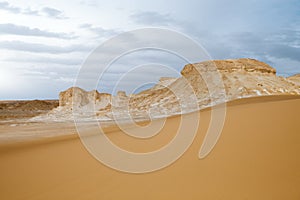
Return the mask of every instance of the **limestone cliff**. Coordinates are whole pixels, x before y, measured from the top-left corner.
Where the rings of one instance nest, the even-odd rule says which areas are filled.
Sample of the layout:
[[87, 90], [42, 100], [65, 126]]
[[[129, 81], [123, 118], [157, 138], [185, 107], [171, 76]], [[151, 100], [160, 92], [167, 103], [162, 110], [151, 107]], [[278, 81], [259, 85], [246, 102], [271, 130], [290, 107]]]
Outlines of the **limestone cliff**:
[[276, 70], [267, 64], [253, 59], [238, 59], [234, 60], [220, 60], [208, 61], [192, 64], [187, 64], [181, 72], [182, 77], [175, 79], [171, 79], [165, 89], [162, 85], [153, 87], [145, 92], [135, 95], [130, 100], [130, 108], [133, 113], [150, 113], [154, 116], [168, 115], [178, 113], [193, 111], [195, 108], [193, 96], [196, 96], [196, 100], [200, 109], [224, 102], [240, 98], [267, 95], [279, 95], [283, 94], [296, 95], [300, 94], [300, 80], [299, 76], [287, 78], [276, 76]]

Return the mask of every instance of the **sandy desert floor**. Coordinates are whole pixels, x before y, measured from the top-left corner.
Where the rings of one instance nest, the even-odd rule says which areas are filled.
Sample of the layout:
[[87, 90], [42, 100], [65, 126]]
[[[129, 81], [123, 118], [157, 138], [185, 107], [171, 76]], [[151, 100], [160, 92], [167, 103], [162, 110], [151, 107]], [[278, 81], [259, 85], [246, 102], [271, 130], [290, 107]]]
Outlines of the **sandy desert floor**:
[[[279, 96], [275, 97], [262, 97], [238, 100], [228, 104], [226, 120], [222, 134], [217, 144], [211, 153], [206, 158], [199, 160], [198, 153], [209, 124], [211, 114], [210, 109], [188, 114], [191, 118], [197, 115], [201, 116], [198, 132], [193, 143], [183, 156], [170, 166], [155, 172], [143, 174], [132, 174], [120, 172], [107, 167], [100, 163], [87, 152], [76, 133], [74, 125], [59, 123], [17, 125], [5, 124], [0, 125], [0, 178], [0, 199], [8, 200], [13, 199], [110, 199], [210, 199], [261, 199], [265, 200], [284, 199], [296, 200], [300, 199], [300, 125], [299, 117], [300, 109], [300, 98], [291, 96]], [[110, 139], [119, 146], [127, 150], [139, 152], [150, 151], [160, 148], [173, 138], [181, 118], [177, 116], [167, 119], [165, 126], [158, 135], [148, 140], [133, 139], [114, 127], [105, 129]], [[22, 134], [27, 134], [26, 139], [20, 138]], [[12, 134], [8, 139], [7, 134]]]

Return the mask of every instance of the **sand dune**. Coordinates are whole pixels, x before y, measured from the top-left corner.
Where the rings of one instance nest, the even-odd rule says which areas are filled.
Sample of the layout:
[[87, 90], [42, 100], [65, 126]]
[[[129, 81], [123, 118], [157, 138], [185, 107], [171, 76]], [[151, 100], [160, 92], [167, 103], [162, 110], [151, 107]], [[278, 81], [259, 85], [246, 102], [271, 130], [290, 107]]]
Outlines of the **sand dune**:
[[[188, 114], [192, 117], [200, 114], [201, 120], [197, 135], [192, 145], [181, 158], [170, 166], [156, 172], [144, 174], [135, 174], [123, 173], [106, 167], [91, 156], [85, 149], [76, 135], [56, 137], [28, 142], [0, 145], [0, 199], [7, 199], [132, 199], [253, 199], [296, 199], [300, 199], [300, 125], [299, 121], [300, 105], [300, 98], [291, 96], [281, 96], [277, 97], [262, 97], [238, 100], [228, 104], [227, 114], [224, 128], [220, 139], [209, 156], [201, 160], [197, 156], [210, 121], [210, 109]], [[168, 142], [173, 137], [180, 120], [180, 116], [169, 118], [160, 134], [148, 140], [131, 139], [116, 128], [106, 128], [109, 138], [119, 146], [128, 150], [141, 152], [158, 149]], [[60, 131], [65, 131], [60, 127]]]

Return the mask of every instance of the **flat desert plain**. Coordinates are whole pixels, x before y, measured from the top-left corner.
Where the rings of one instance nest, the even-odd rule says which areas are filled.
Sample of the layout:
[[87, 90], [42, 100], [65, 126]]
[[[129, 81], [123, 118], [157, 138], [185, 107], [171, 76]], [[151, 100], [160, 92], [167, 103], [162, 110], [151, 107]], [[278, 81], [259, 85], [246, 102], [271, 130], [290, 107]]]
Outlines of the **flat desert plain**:
[[[11, 126], [7, 124], [1, 124], [1, 133], [3, 140], [0, 145], [0, 199], [6, 200], [21, 199], [37, 200], [42, 199], [131, 199], [225, 199], [236, 200], [247, 199], [280, 200], [284, 199], [295, 200], [300, 200], [300, 123], [299, 119], [300, 107], [300, 98], [295, 96], [271, 96], [236, 100], [227, 104], [227, 114], [222, 134], [212, 152], [202, 160], [197, 157], [211, 119], [211, 110], [208, 109], [188, 114], [191, 118], [200, 115], [201, 119], [196, 137], [191, 146], [177, 161], [165, 168], [151, 173], [135, 174], [126, 173], [114, 170], [102, 164], [87, 151], [79, 138], [73, 125], [61, 123], [29, 124], [25, 126]], [[165, 145], [173, 138], [180, 123], [180, 116], [175, 116], [167, 119], [166, 124], [159, 134], [147, 140], [135, 139], [123, 133], [117, 128], [112, 126], [105, 129], [110, 139], [117, 145], [127, 150], [137, 152], [144, 152], [156, 150]], [[27, 134], [26, 139], [22, 140], [20, 134]], [[13, 134], [8, 138], [3, 135]]]

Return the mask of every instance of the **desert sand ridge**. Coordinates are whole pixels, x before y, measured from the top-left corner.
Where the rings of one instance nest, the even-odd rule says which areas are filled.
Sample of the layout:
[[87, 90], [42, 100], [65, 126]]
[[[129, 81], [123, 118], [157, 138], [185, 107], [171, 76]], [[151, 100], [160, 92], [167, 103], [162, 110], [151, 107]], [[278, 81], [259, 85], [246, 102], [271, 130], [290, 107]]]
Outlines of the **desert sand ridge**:
[[60, 93], [59, 98], [59, 107], [45, 115], [34, 118], [34, 120], [45, 119], [55, 120], [66, 119], [72, 119], [72, 115], [75, 114], [87, 119], [94, 118], [100, 120], [104, 120], [125, 119], [131, 117], [137, 119], [142, 119], [157, 118], [196, 111], [222, 103], [237, 99], [249, 97], [275, 95], [300, 95], [300, 75], [285, 78], [276, 75], [276, 70], [266, 63], [253, 59], [241, 58], [243, 59], [215, 60], [185, 65], [181, 72], [182, 76], [178, 78], [166, 77], [162, 77], [157, 85], [151, 88], [136, 94], [132, 94], [127, 96], [125, 92], [119, 91], [116, 96], [105, 93], [100, 93], [96, 90], [88, 92], [78, 87], [73, 87]]

